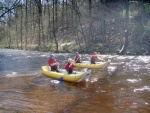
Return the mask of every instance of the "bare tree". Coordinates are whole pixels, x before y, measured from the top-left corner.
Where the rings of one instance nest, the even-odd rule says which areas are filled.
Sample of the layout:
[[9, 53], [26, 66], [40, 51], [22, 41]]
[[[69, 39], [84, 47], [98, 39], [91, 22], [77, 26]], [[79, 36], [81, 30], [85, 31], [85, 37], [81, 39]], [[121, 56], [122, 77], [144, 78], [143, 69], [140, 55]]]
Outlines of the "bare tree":
[[37, 47], [38, 51], [40, 49], [41, 41], [41, 26], [42, 12], [42, 1], [40, 0], [35, 0], [38, 10], [38, 49]]
[[128, 37], [129, 27], [128, 29], [129, 21], [129, 0], [125, 0], [125, 4], [126, 14], [126, 24], [124, 32], [125, 32], [125, 42], [120, 51], [119, 54], [126, 54], [127, 53], [128, 43]]
[[58, 0], [53, 0], [53, 32], [52, 32], [54, 37], [56, 49], [55, 50], [57, 53], [59, 51], [58, 48], [57, 33], [58, 31], [57, 22], [57, 17], [58, 19], [57, 15], [58, 11], [57, 13], [57, 6]]
[[20, 28], [20, 37], [21, 49], [23, 49], [23, 6], [21, 4], [21, 10], [20, 8], [21, 12], [21, 16], [20, 19], [21, 17]]
[[25, 51], [27, 48], [27, 44], [28, 32], [28, 0], [26, 0], [25, 13], [26, 11], [25, 15], [26, 21], [26, 26], [24, 27], [26, 27], [25, 40]]
[[10, 12], [17, 7], [18, 7], [18, 3], [19, 4], [21, 0], [15, 0], [12, 4], [11, 6], [7, 6], [4, 4], [3, 3], [1, 7], [0, 8], [0, 9], [2, 13], [0, 15], [0, 19], [2, 17], [9, 12], [13, 13], [14, 12]]

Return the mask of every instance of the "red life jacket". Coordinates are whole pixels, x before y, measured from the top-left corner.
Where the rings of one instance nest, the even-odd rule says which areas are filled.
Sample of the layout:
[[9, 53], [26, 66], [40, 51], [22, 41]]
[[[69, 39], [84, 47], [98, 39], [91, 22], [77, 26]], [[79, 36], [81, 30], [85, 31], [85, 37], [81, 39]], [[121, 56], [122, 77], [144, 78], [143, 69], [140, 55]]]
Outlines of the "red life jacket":
[[67, 63], [65, 67], [66, 70], [72, 69], [76, 66], [75, 65], [71, 63]]
[[76, 55], [74, 60], [76, 61], [80, 61], [80, 56], [78, 55]]
[[51, 64], [56, 63], [57, 63], [57, 60], [56, 59], [52, 57], [52, 59], [51, 57], [48, 61], [48, 63], [51, 67]]
[[92, 54], [91, 59], [96, 60], [98, 59], [98, 56], [97, 55], [93, 55]]

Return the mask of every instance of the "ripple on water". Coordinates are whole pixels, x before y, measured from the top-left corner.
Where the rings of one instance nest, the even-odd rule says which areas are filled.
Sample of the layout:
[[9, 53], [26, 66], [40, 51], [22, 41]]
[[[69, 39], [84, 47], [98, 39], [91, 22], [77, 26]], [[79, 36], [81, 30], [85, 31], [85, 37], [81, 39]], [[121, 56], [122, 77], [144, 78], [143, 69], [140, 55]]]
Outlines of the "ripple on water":
[[137, 83], [141, 81], [140, 77], [139, 79], [127, 79], [128, 82], [133, 83]]
[[137, 92], [140, 91], [138, 92], [143, 91], [150, 91], [150, 86], [142, 86], [144, 87], [134, 89], [134, 92]]
[[17, 76], [17, 72], [12, 72], [8, 74], [5, 76], [9, 78], [10, 77], [16, 77]]
[[55, 80], [51, 80], [51, 83], [57, 84], [61, 83], [61, 81]]
[[[93, 76], [88, 79], [90, 80], [83, 83], [77, 83], [77, 85], [70, 83], [62, 82], [57, 84], [57, 81], [51, 79], [41, 75], [41, 66], [47, 64], [47, 60], [49, 57], [49, 53], [34, 52], [24, 51], [13, 51], [15, 50], [7, 51], [6, 49], [7, 53], [3, 53], [0, 60], [1, 64], [0, 69], [0, 104], [0, 108], [5, 112], [33, 112], [46, 113], [50, 112], [54, 113], [65, 112], [71, 113], [76, 112], [81, 113], [85, 112], [92, 113], [92, 112], [99, 113], [123, 113], [127, 112], [138, 113], [139, 111], [142, 113], [148, 113], [150, 110], [150, 101], [149, 92], [150, 94], [149, 76], [144, 75], [150, 75], [150, 57], [142, 56], [128, 56], [110, 55], [111, 62], [111, 66], [117, 66], [117, 71], [113, 68], [108, 67], [108, 70], [111, 71], [115, 70], [115, 76], [110, 77], [109, 79], [101, 72], [93, 72]], [[56, 57], [61, 64], [60, 66], [63, 67], [65, 62], [66, 64], [66, 58], [74, 56], [74, 54], [56, 54]], [[89, 59], [90, 55], [83, 55], [81, 60], [85, 60]], [[32, 74], [34, 76], [28, 76]], [[5, 77], [2, 76], [5, 75]]]

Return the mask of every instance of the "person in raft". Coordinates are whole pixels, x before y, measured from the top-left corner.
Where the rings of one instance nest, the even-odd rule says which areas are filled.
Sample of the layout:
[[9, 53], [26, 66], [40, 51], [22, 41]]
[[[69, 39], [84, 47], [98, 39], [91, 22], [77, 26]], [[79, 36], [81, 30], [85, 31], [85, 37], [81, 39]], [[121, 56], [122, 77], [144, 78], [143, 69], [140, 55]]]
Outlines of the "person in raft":
[[79, 54], [79, 52], [76, 52], [76, 54], [74, 58], [75, 63], [81, 63], [80, 59], [81, 57]]
[[94, 52], [94, 53], [91, 57], [91, 64], [96, 64], [96, 61], [100, 60], [101, 61], [105, 61], [105, 60], [99, 57], [97, 53], [98, 52]]
[[54, 54], [50, 54], [50, 59], [49, 57], [48, 63], [51, 68], [51, 71], [54, 71], [59, 72], [58, 67], [59, 64], [56, 59]]
[[68, 74], [72, 74], [73, 72], [73, 68], [75, 67], [74, 62], [70, 57], [68, 60], [68, 62], [65, 66], [66, 72], [67, 70]]

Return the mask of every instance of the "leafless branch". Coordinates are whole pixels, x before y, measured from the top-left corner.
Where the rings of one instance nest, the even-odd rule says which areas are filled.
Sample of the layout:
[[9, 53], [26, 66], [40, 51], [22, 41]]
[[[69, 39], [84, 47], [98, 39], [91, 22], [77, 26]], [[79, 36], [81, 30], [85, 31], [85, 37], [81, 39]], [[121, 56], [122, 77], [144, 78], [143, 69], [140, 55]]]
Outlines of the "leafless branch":
[[17, 7], [21, 0], [17, 0], [10, 6], [12, 7], [6, 7], [8, 6], [2, 7], [1, 8], [3, 11], [1, 15], [0, 14], [0, 18], [4, 17], [4, 15], [11, 11], [15, 8]]

